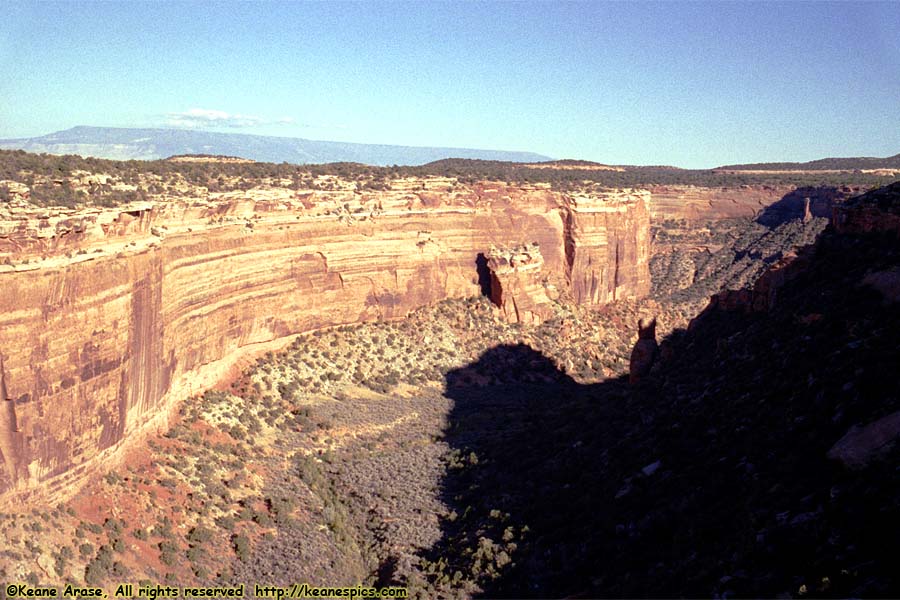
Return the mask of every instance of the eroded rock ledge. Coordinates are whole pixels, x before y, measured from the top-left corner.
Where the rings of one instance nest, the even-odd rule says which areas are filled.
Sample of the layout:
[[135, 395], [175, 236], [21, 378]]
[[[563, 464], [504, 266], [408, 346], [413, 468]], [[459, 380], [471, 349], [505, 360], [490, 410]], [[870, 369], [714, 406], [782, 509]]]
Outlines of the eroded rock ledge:
[[544, 274], [544, 263], [539, 244], [534, 243], [509, 249], [492, 248], [487, 258], [487, 264], [490, 271], [491, 283], [491, 300], [496, 305], [507, 322], [538, 324], [553, 314]]
[[91, 473], [110, 466], [127, 443], [140, 439], [143, 432], [165, 425], [167, 412], [181, 399], [214, 384], [249, 350], [275, 348], [295, 333], [333, 325], [402, 317], [414, 308], [447, 298], [480, 294], [478, 258], [494, 248], [539, 243], [542, 279], [584, 306], [644, 295], [649, 291], [649, 219], [645, 192], [627, 190], [580, 197], [553, 192], [545, 186], [510, 187], [498, 182], [465, 186], [448, 179], [410, 180], [386, 192], [261, 190], [216, 195], [199, 201], [147, 202], [114, 209], [64, 210], [6, 207], [0, 217], [0, 340], [8, 414], [0, 428], [2, 460], [0, 492], [6, 501], [12, 492], [45, 494], [50, 500], [66, 497]]

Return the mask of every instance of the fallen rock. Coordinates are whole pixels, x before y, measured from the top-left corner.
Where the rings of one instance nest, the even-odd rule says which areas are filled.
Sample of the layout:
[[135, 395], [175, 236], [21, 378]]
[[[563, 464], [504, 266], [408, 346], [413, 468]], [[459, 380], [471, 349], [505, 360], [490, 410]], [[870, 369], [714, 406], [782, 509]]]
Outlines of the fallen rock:
[[887, 303], [893, 303], [900, 302], [900, 268], [895, 268], [881, 271], [869, 273], [861, 282], [873, 288], [881, 294]]
[[827, 453], [828, 458], [839, 461], [849, 468], [854, 469], [862, 468], [881, 454], [889, 449], [893, 442], [900, 438], [900, 410], [864, 426], [854, 425]]
[[650, 476], [654, 474], [658, 470], [661, 465], [661, 461], [658, 460], [654, 462], [643, 467], [641, 471], [646, 476]]

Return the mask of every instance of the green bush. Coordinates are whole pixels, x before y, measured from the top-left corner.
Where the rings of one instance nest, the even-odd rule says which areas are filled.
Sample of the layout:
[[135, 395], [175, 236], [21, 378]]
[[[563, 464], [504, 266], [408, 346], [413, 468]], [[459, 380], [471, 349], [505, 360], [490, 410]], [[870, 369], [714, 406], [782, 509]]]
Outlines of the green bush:
[[249, 539], [243, 535], [234, 535], [232, 538], [232, 543], [235, 553], [239, 560], [246, 562], [250, 557], [250, 546]]

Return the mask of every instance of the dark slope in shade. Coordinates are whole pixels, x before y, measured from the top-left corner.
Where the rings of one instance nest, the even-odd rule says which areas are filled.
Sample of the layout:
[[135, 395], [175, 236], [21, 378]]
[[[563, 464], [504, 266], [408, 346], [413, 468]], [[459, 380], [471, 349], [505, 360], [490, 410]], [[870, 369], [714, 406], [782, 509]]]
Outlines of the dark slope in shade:
[[[422, 555], [433, 563], [434, 581], [450, 583], [456, 575], [477, 581], [488, 597], [897, 597], [900, 590], [896, 561], [900, 547], [896, 533], [900, 524], [899, 433], [894, 430], [900, 411], [900, 384], [896, 372], [900, 326], [895, 289], [900, 262], [897, 231], [869, 232], [861, 229], [826, 232], [812, 251], [805, 269], [779, 290], [776, 304], [767, 311], [726, 310], [715, 302], [688, 328], [663, 341], [661, 363], [636, 387], [616, 379], [593, 385], [580, 385], [529, 346], [497, 346], [466, 367], [446, 374], [447, 395], [454, 400], [445, 439], [460, 456], [478, 457], [444, 477], [441, 491], [452, 516], [443, 521], [443, 539]], [[862, 196], [855, 204], [895, 207], [900, 191], [894, 186]], [[842, 446], [855, 445], [855, 465], [840, 459]], [[480, 386], [476, 374], [493, 375], [500, 383]]]

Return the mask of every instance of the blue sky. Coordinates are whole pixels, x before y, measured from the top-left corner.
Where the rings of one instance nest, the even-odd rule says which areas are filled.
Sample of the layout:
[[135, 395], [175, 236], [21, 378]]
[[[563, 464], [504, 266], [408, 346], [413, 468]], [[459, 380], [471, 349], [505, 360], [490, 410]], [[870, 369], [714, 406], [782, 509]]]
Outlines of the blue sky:
[[78, 125], [134, 127], [180, 127], [357, 142], [525, 150], [560, 158], [579, 158], [619, 164], [670, 164], [687, 167], [776, 160], [807, 160], [829, 156], [884, 156], [900, 153], [900, 2], [875, 3], [747, 2], [688, 3], [522, 2], [116, 2], [6, 2], [0, 20], [0, 138], [35, 136]]

